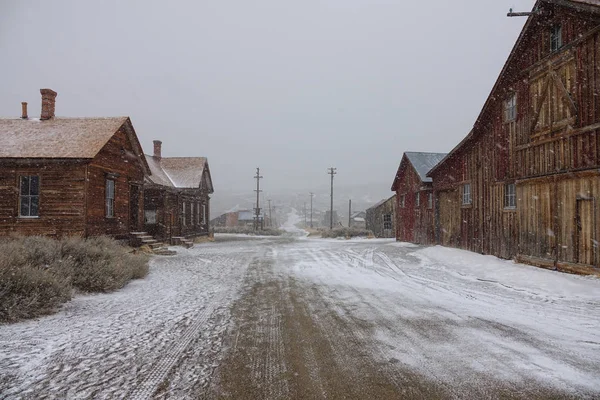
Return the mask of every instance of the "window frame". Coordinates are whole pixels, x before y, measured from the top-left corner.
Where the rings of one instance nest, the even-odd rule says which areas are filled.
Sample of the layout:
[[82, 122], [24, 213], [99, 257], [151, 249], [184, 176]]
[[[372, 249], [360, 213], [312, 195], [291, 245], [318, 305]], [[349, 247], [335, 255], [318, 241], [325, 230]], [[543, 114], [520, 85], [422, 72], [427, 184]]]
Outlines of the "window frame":
[[504, 121], [505, 123], [516, 121], [517, 117], [517, 96], [516, 92], [513, 92], [505, 99], [504, 104]]
[[392, 223], [392, 214], [384, 214], [382, 215], [383, 225], [383, 229], [386, 230], [391, 230], [393, 226]]
[[420, 192], [417, 191], [415, 194], [415, 208], [419, 208], [420, 206]]
[[403, 194], [400, 197], [400, 208], [405, 208], [405, 196], [407, 195]]
[[[116, 180], [108, 176], [105, 180], [105, 218], [115, 218], [115, 209], [116, 187]], [[111, 187], [110, 183], [112, 183], [112, 198], [111, 195]]]
[[555, 24], [550, 27], [550, 52], [553, 53], [559, 51], [563, 47], [562, 26], [561, 24]]
[[[504, 209], [509, 210], [515, 210], [516, 208], [516, 184], [514, 183], [508, 183], [504, 185]], [[508, 189], [512, 187], [512, 192]]]
[[[19, 175], [18, 186], [19, 190], [18, 207], [18, 217], [26, 219], [34, 219], [40, 217], [40, 200], [41, 184], [41, 180], [39, 175]], [[37, 178], [37, 194], [32, 194], [32, 190], [31, 183], [32, 178]], [[31, 214], [32, 208], [31, 206], [33, 198], [37, 200], [37, 213], [33, 215]], [[23, 194], [23, 179], [28, 179], [28, 187], [27, 194]], [[23, 209], [24, 199], [27, 199], [28, 207], [28, 214], [26, 215], [23, 214]]]
[[427, 209], [433, 209], [433, 194], [432, 192], [428, 192], [427, 197]]
[[462, 196], [461, 203], [463, 206], [467, 206], [472, 205], [472, 197], [471, 184], [469, 183], [465, 183], [462, 185], [461, 192]]

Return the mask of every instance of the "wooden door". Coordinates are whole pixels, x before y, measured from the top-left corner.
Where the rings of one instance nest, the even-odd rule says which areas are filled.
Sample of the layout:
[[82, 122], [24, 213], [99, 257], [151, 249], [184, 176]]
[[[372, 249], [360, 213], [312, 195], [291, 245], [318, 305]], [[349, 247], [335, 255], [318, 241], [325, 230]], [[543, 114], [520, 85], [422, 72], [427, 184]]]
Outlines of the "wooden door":
[[458, 190], [440, 191], [438, 200], [439, 208], [439, 224], [438, 224], [440, 244], [444, 246], [458, 246], [458, 242], [460, 237], [460, 210]]
[[577, 198], [576, 213], [576, 262], [579, 263], [589, 265], [596, 265], [597, 261], [597, 243], [595, 235], [596, 228], [595, 209], [595, 202], [593, 198]]
[[130, 185], [130, 231], [137, 231], [141, 228], [139, 226], [140, 202], [140, 189], [138, 185]]

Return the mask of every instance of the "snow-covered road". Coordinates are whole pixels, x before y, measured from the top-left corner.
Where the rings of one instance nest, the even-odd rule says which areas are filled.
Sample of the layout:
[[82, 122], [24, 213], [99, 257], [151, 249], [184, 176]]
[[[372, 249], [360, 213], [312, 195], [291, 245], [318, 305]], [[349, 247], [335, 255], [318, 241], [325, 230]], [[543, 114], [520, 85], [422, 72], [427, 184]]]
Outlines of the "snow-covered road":
[[17, 324], [0, 326], [0, 398], [431, 398], [497, 398], [600, 397], [600, 280], [548, 271], [454, 249], [418, 247], [386, 240], [329, 240], [309, 238], [293, 227], [293, 217], [286, 226], [291, 235], [278, 238], [244, 238], [232, 235], [219, 236], [216, 242], [178, 251], [178, 256], [154, 258], [149, 276], [113, 294], [78, 297], [56, 315]]

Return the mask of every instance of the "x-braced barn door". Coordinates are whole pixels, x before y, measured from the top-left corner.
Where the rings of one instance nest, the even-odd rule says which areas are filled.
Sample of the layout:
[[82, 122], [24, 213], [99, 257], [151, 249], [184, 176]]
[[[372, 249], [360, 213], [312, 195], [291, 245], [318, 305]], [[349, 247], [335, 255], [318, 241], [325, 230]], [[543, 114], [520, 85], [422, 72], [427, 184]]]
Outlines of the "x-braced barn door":
[[591, 197], [581, 197], [577, 198], [576, 211], [576, 262], [588, 265], [597, 265], [597, 260], [598, 244], [596, 236], [595, 199]]

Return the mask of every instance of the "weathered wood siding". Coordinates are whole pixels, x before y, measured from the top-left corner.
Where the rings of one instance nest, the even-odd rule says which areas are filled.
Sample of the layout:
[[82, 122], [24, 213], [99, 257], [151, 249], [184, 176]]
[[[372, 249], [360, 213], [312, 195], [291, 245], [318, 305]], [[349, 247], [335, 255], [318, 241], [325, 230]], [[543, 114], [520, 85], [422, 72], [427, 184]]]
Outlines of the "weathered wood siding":
[[[411, 165], [407, 158], [403, 157], [399, 171], [398, 180], [396, 188], [396, 240], [404, 242], [410, 242], [420, 244], [430, 244], [435, 243], [434, 216], [433, 203], [431, 208], [428, 207], [428, 194], [433, 192], [430, 183], [423, 183], [417, 173]], [[416, 196], [419, 196], [419, 205], [417, 206]], [[402, 205], [402, 198], [404, 198], [404, 205]]]
[[[18, 163], [7, 161], [0, 162], [0, 235], [7, 235], [13, 233], [25, 235], [43, 235], [57, 237], [85, 234], [85, 186], [86, 168], [85, 163], [63, 160], [42, 163], [24, 160]], [[36, 175], [40, 177], [39, 218], [22, 218], [18, 216], [19, 210], [19, 176]]]
[[[396, 235], [395, 217], [396, 209], [396, 196], [392, 196], [392, 197], [378, 206], [366, 210], [366, 225], [367, 229], [371, 230], [376, 237], [381, 238], [394, 238]], [[384, 229], [384, 215], [391, 215], [391, 229]]]
[[[156, 238], [162, 240], [180, 236], [191, 237], [205, 235], [209, 233], [209, 222], [210, 214], [209, 197], [207, 193], [200, 189], [192, 189], [178, 190], [167, 188], [154, 186], [145, 190], [145, 210], [148, 211], [156, 212], [156, 224], [145, 223], [145, 230]], [[206, 215], [204, 215], [204, 209], [206, 209]], [[185, 213], [183, 208], [185, 204]]]
[[[532, 19], [486, 104], [470, 135], [433, 174], [437, 212], [438, 242], [505, 258], [517, 257], [522, 260], [544, 260], [545, 265], [557, 266], [562, 263], [598, 266], [597, 241], [599, 234], [597, 206], [600, 159], [600, 64], [600, 16], [542, 2], [545, 12]], [[550, 52], [550, 27], [561, 24], [563, 45], [558, 51]], [[515, 209], [505, 208], [506, 184], [516, 184], [517, 204]], [[507, 121], [505, 117], [505, 100], [516, 94], [516, 119]], [[472, 205], [461, 205], [462, 185], [471, 183]], [[456, 240], [456, 198], [460, 204], [460, 239]]]
[[[87, 235], [91, 236], [102, 235], [108, 235], [125, 238], [133, 231], [141, 231], [143, 224], [143, 185], [144, 170], [134, 153], [132, 145], [127, 135], [125, 126], [122, 126], [91, 162], [88, 169], [87, 191], [88, 195], [87, 206]], [[114, 217], [106, 217], [106, 181], [109, 177], [115, 181]], [[140, 197], [136, 200], [132, 195], [135, 190], [132, 186], [136, 186]]]

